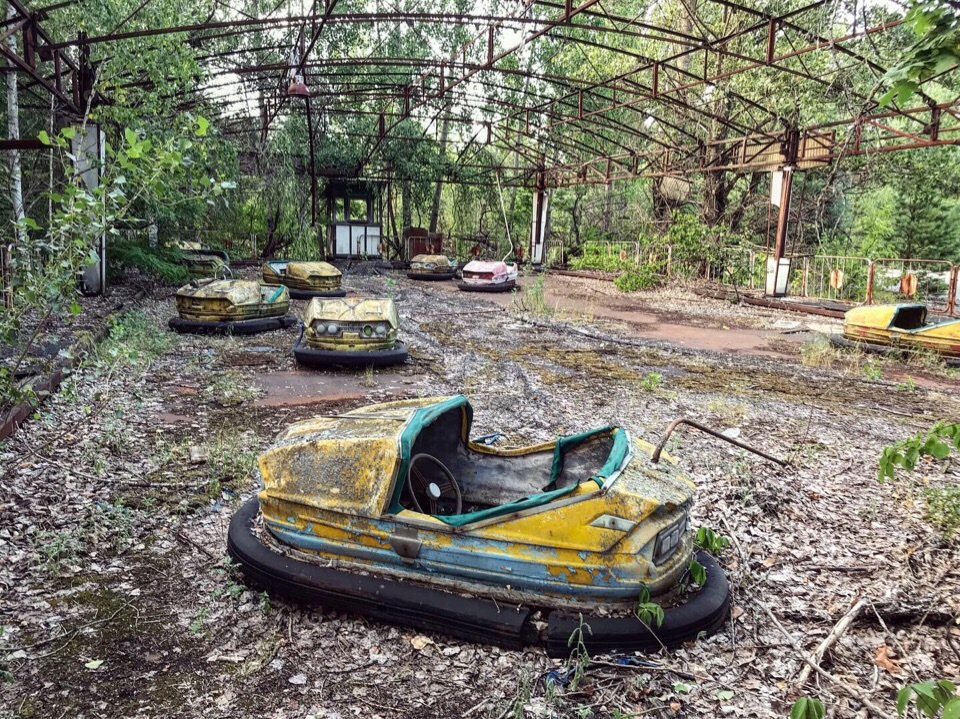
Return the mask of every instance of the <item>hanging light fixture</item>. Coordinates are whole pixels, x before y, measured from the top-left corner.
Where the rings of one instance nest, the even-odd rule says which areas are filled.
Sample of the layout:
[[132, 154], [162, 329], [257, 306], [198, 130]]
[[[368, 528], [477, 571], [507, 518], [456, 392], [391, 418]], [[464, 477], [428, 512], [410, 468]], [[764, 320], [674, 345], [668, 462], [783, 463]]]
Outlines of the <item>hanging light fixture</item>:
[[288, 95], [294, 97], [309, 97], [310, 93], [305, 83], [302, 75], [296, 74], [291, 81], [287, 90]]

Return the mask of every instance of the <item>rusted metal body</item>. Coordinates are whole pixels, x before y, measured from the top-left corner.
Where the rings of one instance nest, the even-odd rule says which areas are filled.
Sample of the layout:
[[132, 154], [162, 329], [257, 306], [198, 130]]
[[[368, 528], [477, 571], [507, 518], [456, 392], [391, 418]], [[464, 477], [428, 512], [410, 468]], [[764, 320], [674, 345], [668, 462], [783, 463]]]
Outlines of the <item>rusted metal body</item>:
[[342, 275], [341, 271], [331, 264], [324, 262], [297, 262], [281, 260], [267, 261], [262, 266], [262, 279], [265, 284], [276, 286], [284, 285], [293, 291], [318, 295], [330, 295], [341, 290]]
[[[564, 610], [586, 613], [622, 608], [625, 614], [609, 628], [597, 630], [595, 640], [621, 649], [657, 645], [632, 610], [641, 590], [658, 594], [673, 589], [693, 555], [693, 529], [687, 520], [695, 488], [680, 472], [673, 457], [658, 465], [651, 461], [652, 444], [630, 438], [623, 428], [606, 427], [535, 446], [505, 450], [469, 440], [473, 412], [463, 396], [393, 401], [291, 424], [258, 460], [264, 491], [230, 524], [231, 553], [245, 569], [269, 587], [309, 600], [340, 603], [355, 597], [354, 609], [396, 621], [411, 622], [411, 616], [390, 604], [416, 601], [424, 610], [417, 625], [482, 641], [522, 643], [539, 641], [526, 612], [508, 626], [486, 609], [503, 601], [543, 610], [549, 616], [548, 651], [555, 654], [571, 617]], [[726, 618], [729, 596], [723, 572], [708, 559], [707, 586], [688, 603], [667, 611], [661, 639], [671, 645], [714, 630]], [[257, 511], [267, 535], [254, 541], [249, 530]], [[380, 601], [372, 601], [358, 577], [374, 578]], [[298, 551], [296, 564], [279, 551], [284, 547]], [[481, 633], [484, 624], [490, 624], [490, 637]], [[463, 603], [464, 591], [476, 599]]]
[[908, 352], [926, 351], [933, 352], [952, 359], [960, 358], [960, 319], [952, 319], [930, 322], [927, 316], [927, 307], [922, 304], [895, 304], [858, 307], [847, 311], [844, 322], [843, 336], [846, 340]]
[[320, 299], [312, 299], [305, 312], [304, 319], [304, 339], [310, 348], [344, 351], [382, 350], [392, 347], [396, 343], [399, 326], [399, 319], [393, 299]]
[[457, 267], [456, 262], [445, 255], [433, 254], [422, 254], [412, 258], [407, 276], [411, 279], [422, 280], [448, 280], [454, 277]]
[[197, 321], [220, 322], [284, 316], [289, 311], [290, 301], [287, 289], [247, 280], [208, 280], [195, 280], [179, 289], [175, 296], [176, 308], [181, 319]]

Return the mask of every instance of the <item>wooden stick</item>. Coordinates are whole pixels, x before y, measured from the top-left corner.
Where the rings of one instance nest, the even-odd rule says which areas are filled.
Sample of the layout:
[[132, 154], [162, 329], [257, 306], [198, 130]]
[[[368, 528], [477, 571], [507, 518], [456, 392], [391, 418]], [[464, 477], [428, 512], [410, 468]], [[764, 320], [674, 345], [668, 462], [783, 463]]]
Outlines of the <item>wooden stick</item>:
[[[886, 712], [866, 697], [862, 691], [838, 679], [810, 659], [807, 654], [767, 606], [754, 594], [752, 599], [770, 618], [774, 624], [783, 634], [791, 646], [811, 669], [861, 704], [877, 717], [888, 717], [891, 712]], [[720, 521], [724, 526], [740, 556], [741, 566], [750, 567], [745, 563], [749, 560], [742, 547], [726, 521], [725, 517], [721, 516]]]
[[795, 686], [798, 691], [803, 688], [810, 676], [813, 666], [819, 666], [825, 653], [843, 636], [865, 606], [871, 602], [868, 598], [861, 597], [835, 625], [833, 629], [806, 659], [807, 665], [803, 667], [796, 680]]
[[852, 698], [859, 702], [867, 709], [877, 717], [888, 717], [891, 713], [882, 709], [870, 700], [861, 690], [838, 679], [815, 663], [809, 658], [790, 633], [783, 626], [769, 608], [760, 601], [758, 597], [754, 597], [755, 603], [763, 609], [777, 627], [789, 641], [791, 645], [801, 656], [804, 662], [818, 674]]

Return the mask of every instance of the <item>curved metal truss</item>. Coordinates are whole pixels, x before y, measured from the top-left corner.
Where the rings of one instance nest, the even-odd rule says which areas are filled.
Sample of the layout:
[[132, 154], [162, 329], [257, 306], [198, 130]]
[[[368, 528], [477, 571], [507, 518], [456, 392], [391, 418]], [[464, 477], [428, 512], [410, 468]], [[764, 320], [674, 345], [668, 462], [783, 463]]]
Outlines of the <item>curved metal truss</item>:
[[[200, 104], [216, 106], [224, 132], [263, 138], [283, 115], [301, 111], [287, 89], [293, 75], [304, 77], [315, 120], [310, 126], [311, 154], [318, 124], [327, 137], [344, 137], [362, 149], [354, 174], [376, 180], [391, 173], [384, 149], [398, 142], [430, 142], [442, 121], [451, 124], [455, 159], [437, 172], [458, 182], [556, 187], [637, 177], [662, 177], [731, 170], [741, 172], [826, 165], [841, 157], [958, 143], [960, 102], [940, 75], [935, 99], [921, 89], [911, 107], [880, 107], [875, 99], [893, 52], [902, 21], [888, 3], [872, 5], [868, 0], [777, 4], [778, 15], [760, 8], [771, 4], [726, 0], [491, 0], [475, 3], [472, 13], [447, 12], [424, 0], [315, 0], [308, 12], [293, 12], [294, 0], [281, 0], [260, 15], [219, 0], [205, 22], [164, 27], [139, 27], [138, 14], [147, 0], [105, 36], [54, 39], [42, 27], [64, 2], [39, 11], [9, 0], [14, 11], [3, 24], [3, 37], [22, 33], [22, 54], [0, 42], [0, 50], [19, 73], [24, 91], [51, 95], [60, 112], [80, 114], [94, 91], [96, 62], [120, 43], [143, 43], [156, 36], [180, 36], [209, 74], [199, 91], [179, 97], [181, 109]], [[400, 36], [424, 41], [406, 43], [404, 53], [381, 52]], [[150, 86], [141, 76], [130, 76], [129, 87]], [[450, 49], [440, 41], [458, 35], [462, 40]]]

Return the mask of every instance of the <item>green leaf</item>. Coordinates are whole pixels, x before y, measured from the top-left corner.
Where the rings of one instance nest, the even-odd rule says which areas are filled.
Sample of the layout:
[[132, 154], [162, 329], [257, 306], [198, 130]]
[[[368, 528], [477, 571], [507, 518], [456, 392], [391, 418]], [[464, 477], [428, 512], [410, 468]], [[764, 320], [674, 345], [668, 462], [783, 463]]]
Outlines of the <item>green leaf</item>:
[[51, 140], [48, 134], [45, 130], [41, 130], [38, 134], [38, 138], [41, 143], [48, 146], [52, 144]]
[[196, 119], [197, 123], [196, 136], [206, 136], [209, 126], [209, 121], [199, 115]]
[[734, 694], [733, 690], [718, 690], [715, 695], [722, 701], [728, 701], [733, 698]]
[[133, 146], [136, 144], [138, 138], [137, 133], [129, 128], [125, 128], [124, 132], [124, 136], [126, 141], [128, 145]]
[[817, 699], [804, 697], [799, 699], [793, 704], [790, 714], [790, 719], [823, 719], [825, 715], [825, 706]]
[[910, 699], [912, 692], [911, 687], [907, 686], [900, 690], [897, 695], [897, 710], [899, 716], [903, 714]]
[[690, 685], [680, 682], [673, 684], [674, 691], [681, 694], [688, 694], [691, 688]]
[[69, 139], [73, 139], [76, 135], [76, 129], [70, 126], [66, 126], [61, 130], [61, 134], [64, 138]]
[[960, 719], [960, 699], [954, 698], [947, 702], [943, 710], [942, 719]]
[[707, 577], [705, 567], [695, 560], [691, 560], [688, 566], [692, 580], [696, 584], [703, 586], [706, 584]]
[[104, 662], [104, 660], [93, 660], [83, 664], [86, 668], [94, 670], [98, 669]]

